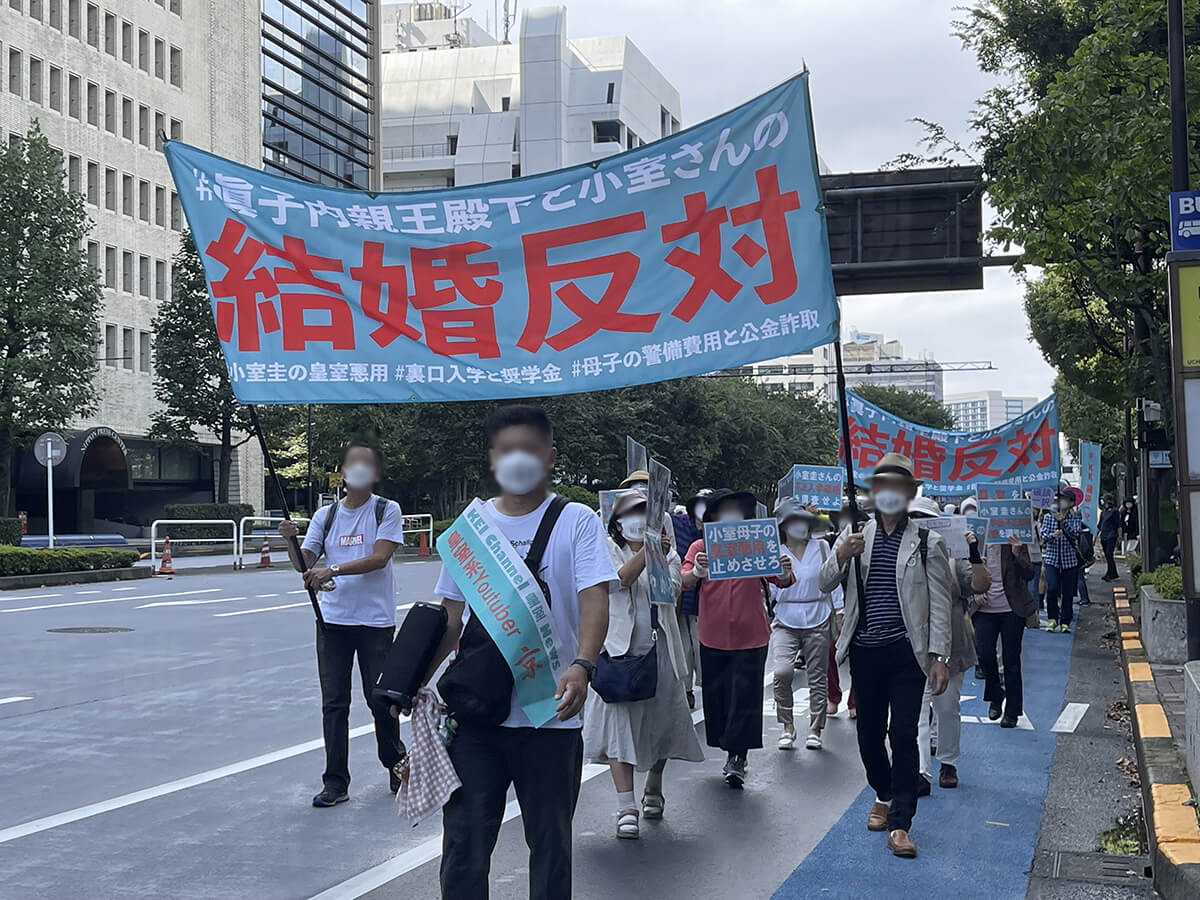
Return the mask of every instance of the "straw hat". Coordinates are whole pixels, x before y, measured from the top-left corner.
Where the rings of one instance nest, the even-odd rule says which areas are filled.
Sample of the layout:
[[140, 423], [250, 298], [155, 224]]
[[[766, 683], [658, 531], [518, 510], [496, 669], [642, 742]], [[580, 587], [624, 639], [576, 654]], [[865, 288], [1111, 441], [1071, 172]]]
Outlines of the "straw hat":
[[647, 470], [641, 469], [632, 472], [620, 483], [619, 488], [623, 489], [628, 488], [637, 483], [642, 482], [649, 483], [649, 474]]
[[919, 485], [923, 482], [915, 478], [913, 463], [911, 459], [899, 453], [889, 452], [880, 459], [871, 475], [865, 479], [873, 486], [875, 479], [903, 480], [912, 485]]

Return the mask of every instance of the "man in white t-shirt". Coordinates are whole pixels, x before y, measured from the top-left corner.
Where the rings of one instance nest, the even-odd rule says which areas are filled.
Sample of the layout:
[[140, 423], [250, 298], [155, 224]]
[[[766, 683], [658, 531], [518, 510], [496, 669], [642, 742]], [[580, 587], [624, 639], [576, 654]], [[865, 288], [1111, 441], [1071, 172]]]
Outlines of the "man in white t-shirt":
[[[312, 800], [313, 807], [331, 807], [348, 799], [349, 716], [353, 665], [356, 654], [364, 696], [373, 712], [379, 760], [388, 770], [392, 793], [401, 785], [395, 767], [405, 755], [397, 721], [388, 715], [387, 706], [373, 702], [372, 692], [392, 643], [395, 627], [395, 590], [392, 560], [397, 546], [403, 543], [402, 513], [398, 503], [373, 494], [373, 488], [380, 477], [379, 457], [371, 447], [352, 443], [344, 454], [342, 472], [347, 494], [340, 500], [315, 512], [301, 547], [308, 570], [303, 573], [305, 585], [317, 590], [325, 626], [317, 625], [316, 648], [322, 699], [323, 734], [326, 756], [323, 788]], [[289, 538], [298, 533], [295, 524], [287, 520], [279, 525], [279, 534]], [[300, 562], [293, 557], [293, 565], [300, 571]]]
[[[564, 658], [574, 659], [557, 684], [557, 718], [536, 729], [520, 707], [514, 688], [507, 717], [498, 727], [460, 723], [448, 750], [462, 784], [443, 809], [444, 825], [441, 889], [446, 900], [480, 900], [487, 897], [490, 860], [502, 823], [508, 787], [513, 785], [522, 814], [529, 851], [530, 900], [561, 900], [571, 895], [572, 819], [581, 783], [582, 745], [579, 715], [607, 631], [609, 585], [617, 580], [605, 533], [595, 512], [582, 504], [566, 504], [552, 530], [537, 575], [549, 588], [551, 614]], [[543, 409], [526, 406], [505, 406], [494, 411], [487, 421], [490, 463], [502, 493], [489, 502], [488, 517], [525, 558], [554, 495], [547, 488], [556, 457], [551, 424]], [[434, 668], [450, 653], [470, 615], [464, 596], [444, 567], [435, 588], [448, 611], [450, 626], [436, 657]]]

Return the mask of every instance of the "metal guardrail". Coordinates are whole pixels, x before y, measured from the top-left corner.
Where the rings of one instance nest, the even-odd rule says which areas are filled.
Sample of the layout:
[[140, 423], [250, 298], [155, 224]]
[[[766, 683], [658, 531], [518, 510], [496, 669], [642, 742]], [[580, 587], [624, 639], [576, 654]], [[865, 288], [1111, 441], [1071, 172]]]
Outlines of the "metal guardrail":
[[455, 155], [448, 140], [435, 143], [401, 146], [386, 148], [383, 153], [383, 161], [388, 162], [450, 156]]
[[[152, 568], [156, 568], [156, 533], [160, 525], [185, 525], [228, 526], [232, 529], [230, 539], [218, 538], [173, 539], [171, 543], [222, 543], [228, 540], [234, 545], [235, 553], [238, 539], [238, 524], [232, 519], [221, 519], [185, 520], [173, 519], [153, 521], [150, 527], [150, 563]], [[164, 539], [170, 538], [168, 534]]]
[[[427, 533], [427, 544], [432, 554], [433, 548], [433, 516], [428, 514], [403, 515], [403, 531], [404, 535]], [[409, 527], [411, 522], [414, 527]]]
[[[244, 567], [244, 562], [245, 542], [247, 535], [246, 527], [247, 523], [277, 524], [284, 521], [284, 517], [266, 516], [247, 516], [242, 518], [238, 524], [237, 543], [235, 554], [234, 569], [240, 569]], [[292, 521], [299, 522], [309, 522], [310, 518], [302, 517], [292, 517]], [[268, 540], [272, 534], [268, 533], [266, 536]]]

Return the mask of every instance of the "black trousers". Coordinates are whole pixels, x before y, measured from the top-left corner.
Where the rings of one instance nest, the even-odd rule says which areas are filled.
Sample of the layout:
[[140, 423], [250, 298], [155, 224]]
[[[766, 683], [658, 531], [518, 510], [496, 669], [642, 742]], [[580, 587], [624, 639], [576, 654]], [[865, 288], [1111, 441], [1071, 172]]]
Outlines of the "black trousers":
[[764, 688], [764, 678], [768, 647], [739, 650], [720, 650], [701, 645], [700, 652], [704, 681], [702, 686], [707, 746], [718, 747], [734, 754], [744, 755], [749, 749], [762, 748]]
[[1079, 579], [1079, 567], [1061, 568], [1044, 564], [1044, 569], [1047, 587], [1046, 596], [1046, 605], [1048, 617], [1069, 626], [1073, 618], [1073, 603], [1077, 594]]
[[[977, 657], [985, 678], [984, 699], [989, 702], [1004, 702], [1004, 715], [1016, 719], [1023, 713], [1023, 689], [1021, 667], [1021, 649], [1026, 620], [1014, 612], [992, 613], [978, 611], [973, 616]], [[1002, 682], [997, 663], [996, 647], [998, 639], [1002, 645], [1001, 655], [1004, 669]]]
[[[907, 637], [880, 647], [863, 647], [852, 644], [850, 650], [850, 666], [857, 709], [857, 734], [859, 750], [869, 783], [880, 801], [891, 801], [887, 819], [887, 828], [909, 830], [916, 811], [919, 780], [918, 726], [926, 678], [915, 657]], [[885, 739], [891, 748], [891, 760]]]
[[405, 751], [399, 736], [399, 723], [389, 715], [386, 704], [375, 704], [372, 699], [372, 690], [382, 670], [393, 639], [394, 627], [385, 627], [327, 624], [322, 628], [318, 623], [316, 638], [317, 657], [322, 699], [323, 733], [327, 764], [323, 777], [324, 785], [345, 791], [350, 781], [348, 766], [349, 740], [349, 713], [351, 700], [353, 663], [356, 653], [363, 694], [373, 714], [379, 761], [389, 770], [402, 759]]
[[509, 785], [514, 786], [529, 851], [529, 900], [568, 900], [572, 892], [572, 821], [581, 784], [583, 749], [580, 729], [482, 727], [460, 724], [448, 750], [462, 784], [443, 808], [443, 852], [440, 873], [442, 897], [448, 900], [486, 900], [489, 894], [490, 859], [501, 828]]
[[1104, 577], [1108, 579], [1116, 579], [1118, 576], [1114, 555], [1117, 538], [1114, 536], [1111, 538], [1101, 538], [1101, 542], [1104, 555], [1107, 565], [1106, 573]]

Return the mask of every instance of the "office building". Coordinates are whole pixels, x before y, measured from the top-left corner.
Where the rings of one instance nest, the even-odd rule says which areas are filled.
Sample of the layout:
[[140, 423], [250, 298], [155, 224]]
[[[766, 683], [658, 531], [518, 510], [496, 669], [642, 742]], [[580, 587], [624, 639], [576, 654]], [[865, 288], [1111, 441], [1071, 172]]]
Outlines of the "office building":
[[378, 145], [375, 87], [377, 79], [378, 4], [372, 0], [262, 0], [262, 165], [267, 170], [318, 183], [345, 188], [378, 189], [375, 152]]
[[522, 13], [513, 44], [498, 41], [475, 21], [454, 16], [451, 8], [439, 3], [401, 3], [383, 5], [380, 108], [382, 189], [404, 191], [476, 184], [549, 171], [599, 159], [676, 132], [681, 125], [679, 93], [627, 37], [567, 38], [567, 10], [561, 6], [527, 9]]
[[1033, 397], [1009, 397], [998, 391], [992, 390], [950, 394], [945, 397], [945, 404], [951, 411], [955, 419], [955, 428], [964, 431], [980, 431], [998, 427], [1011, 420], [1020, 416], [1038, 403], [1038, 399]]
[[[62, 158], [67, 187], [84, 195], [93, 224], [85, 248], [104, 286], [95, 381], [99, 401], [95, 413], [69, 424], [67, 459], [55, 469], [56, 525], [60, 532], [120, 531], [137, 535], [169, 502], [212, 501], [214, 494], [213, 436], [200, 434], [200, 447], [165, 446], [146, 440], [153, 410], [153, 317], [171, 290], [171, 263], [185, 222], [159, 141], [163, 134], [254, 166], [262, 156], [259, 135], [259, 15], [257, 7], [233, 0], [9, 0], [0, 7], [0, 140], [23, 136], [34, 118]], [[13, 483], [17, 508], [29, 513], [31, 531], [45, 530], [45, 471], [27, 450], [14, 455]], [[258, 449], [248, 444], [236, 451], [231, 497], [262, 505], [262, 474]]]

